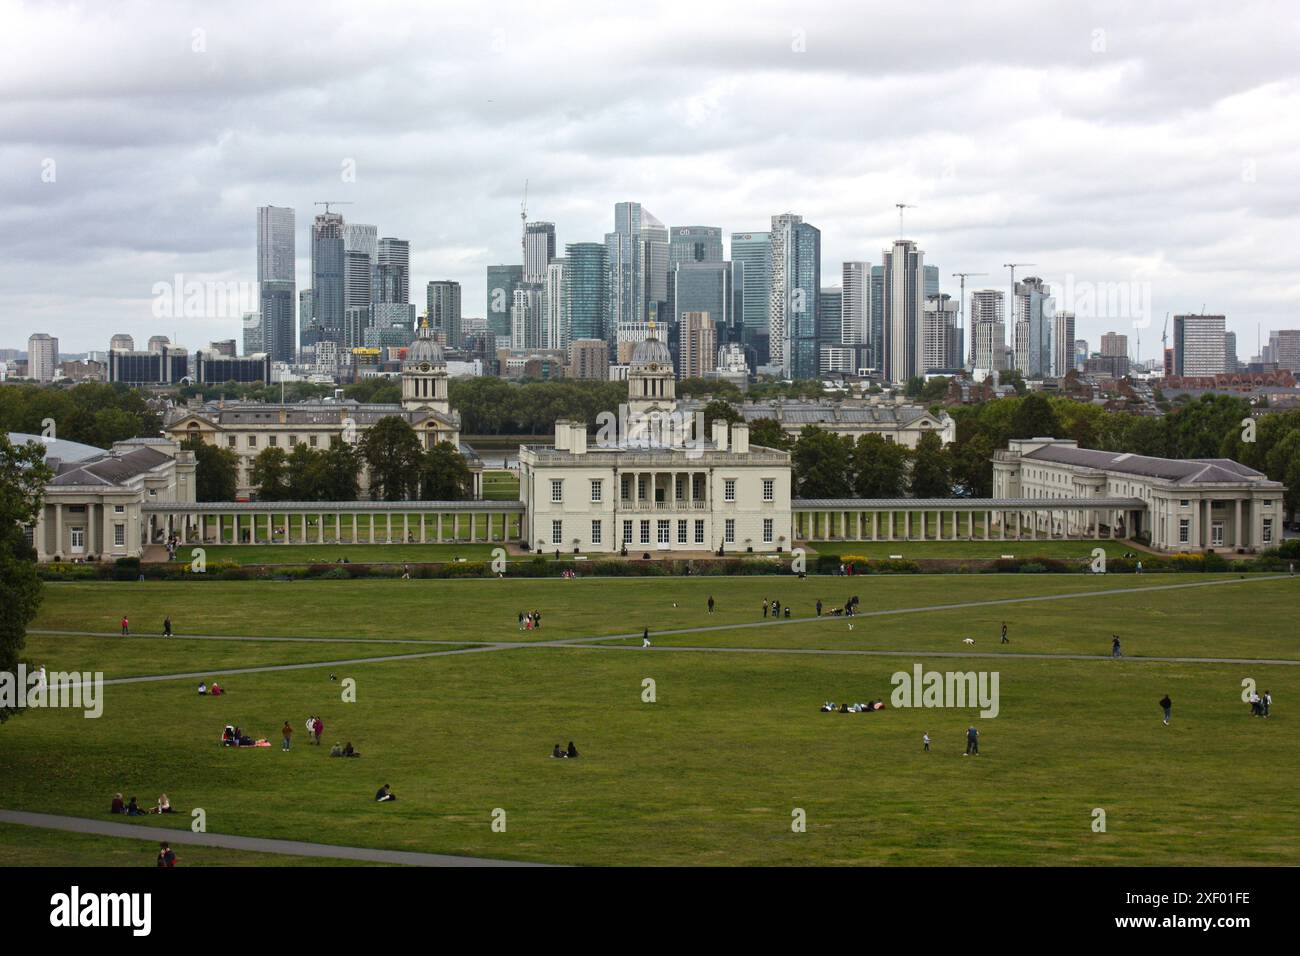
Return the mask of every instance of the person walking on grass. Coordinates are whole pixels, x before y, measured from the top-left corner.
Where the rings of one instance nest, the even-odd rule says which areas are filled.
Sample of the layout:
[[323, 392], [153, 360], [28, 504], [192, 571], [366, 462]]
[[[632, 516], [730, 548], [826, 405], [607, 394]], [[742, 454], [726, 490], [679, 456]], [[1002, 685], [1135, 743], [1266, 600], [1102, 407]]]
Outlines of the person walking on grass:
[[822, 616], [823, 607], [823, 603], [821, 599], [818, 599], [815, 606], [816, 614], [818, 617]]
[[923, 733], [923, 752], [930, 753], [930, 738], [927, 731], [926, 733]]
[[316, 716], [313, 721], [312, 733], [314, 738], [315, 745], [320, 746], [321, 742], [321, 737], [323, 733], [323, 722], [319, 716]]
[[163, 636], [169, 638], [174, 636], [172, 630], [172, 624], [170, 616], [166, 616], [164, 621], [163, 630]]
[[715, 604], [714, 598], [711, 594], [708, 598], [707, 603], [708, 613], [712, 614], [714, 612]]
[[1163, 722], [1165, 726], [1170, 726], [1171, 716], [1172, 701], [1167, 693], [1160, 702], [1160, 706], [1163, 711]]
[[121, 636], [129, 636], [129, 622], [128, 618], [125, 614], [121, 620]]
[[651, 646], [648, 634], [648, 627], [646, 627], [643, 632], [643, 642], [642, 647], [647, 648]]
[[1119, 636], [1117, 635], [1113, 635], [1112, 644], [1112, 651], [1111, 655], [1113, 659], [1118, 659], [1121, 655], [1121, 649]]
[[763, 618], [768, 618], [769, 604], [768, 600], [764, 597], [762, 604], [762, 612]]
[[293, 733], [293, 729], [286, 719], [282, 728], [282, 751], [287, 753], [290, 749], [291, 737]]
[[979, 744], [978, 742], [979, 732], [973, 725], [968, 727], [966, 734], [967, 743], [966, 748], [965, 755], [979, 755]]
[[1001, 625], [1001, 638], [1000, 643], [1005, 644], [1009, 643], [1008, 632], [1008, 627], [1005, 621]]

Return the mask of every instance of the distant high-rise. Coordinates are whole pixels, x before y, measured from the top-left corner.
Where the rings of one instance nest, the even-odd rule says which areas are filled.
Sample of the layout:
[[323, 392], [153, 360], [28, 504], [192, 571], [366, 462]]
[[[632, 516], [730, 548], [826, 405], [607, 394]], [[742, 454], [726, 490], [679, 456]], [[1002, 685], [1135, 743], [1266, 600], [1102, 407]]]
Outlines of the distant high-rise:
[[38, 382], [45, 383], [52, 382], [58, 367], [59, 342], [57, 338], [45, 333], [34, 333], [29, 337], [28, 348], [28, 377]]
[[312, 230], [312, 314], [315, 333], [318, 338], [342, 344], [345, 301], [344, 275], [345, 261], [344, 220], [340, 214], [327, 212], [316, 215]]
[[1071, 311], [1060, 310], [1055, 312], [1053, 319], [1053, 356], [1051, 374], [1059, 379], [1075, 368], [1075, 314]]
[[1127, 335], [1113, 332], [1108, 332], [1101, 335], [1100, 348], [1101, 357], [1128, 357], [1128, 346]]
[[426, 291], [426, 313], [429, 326], [434, 335], [449, 348], [460, 348], [463, 340], [462, 323], [461, 287], [459, 282], [452, 280], [435, 280], [428, 283]]
[[1174, 376], [1210, 376], [1224, 373], [1226, 320], [1224, 315], [1175, 315], [1173, 331]]
[[665, 317], [669, 342], [679, 342], [681, 317], [685, 312], [707, 313], [716, 328], [718, 342], [739, 334], [734, 314], [735, 298], [733, 291], [732, 264], [723, 260], [703, 261], [680, 261], [671, 268], [668, 279], [668, 294], [669, 308]]
[[663, 321], [667, 308], [668, 256], [669, 237], [667, 227], [637, 202], [620, 202], [615, 205], [615, 229], [605, 236], [608, 259], [608, 309], [611, 340], [637, 341], [645, 337], [646, 323], [652, 319]]
[[668, 267], [670, 271], [679, 263], [694, 262], [721, 263], [724, 258], [723, 252], [722, 229], [718, 227], [692, 226], [680, 226], [671, 228], [668, 252]]
[[840, 342], [845, 345], [861, 346], [870, 344], [871, 339], [870, 317], [871, 307], [870, 285], [871, 264], [863, 261], [847, 261], [842, 264], [841, 334]]
[[134, 351], [134, 338], [129, 334], [120, 333], [112, 336], [109, 346], [110, 350], [115, 349], [130, 351]]
[[563, 320], [564, 276], [565, 264], [563, 258], [555, 258], [547, 266], [545, 280], [543, 284], [543, 328], [542, 333], [543, 347], [549, 349], [567, 349], [568, 339]]
[[262, 325], [260, 312], [251, 312], [243, 314], [242, 323], [242, 350], [244, 355], [250, 355], [265, 351], [265, 338]]
[[152, 353], [162, 353], [171, 343], [169, 337], [165, 335], [154, 335], [149, 338], [147, 345], [148, 351]]
[[570, 378], [602, 381], [608, 379], [608, 346], [604, 339], [579, 338], [569, 343], [570, 360], [566, 374]]
[[580, 340], [601, 339], [607, 343], [606, 354], [613, 336], [609, 329], [608, 307], [609, 303], [608, 284], [609, 273], [607, 248], [604, 244], [592, 242], [568, 243], [565, 248], [561, 295], [561, 339], [567, 343], [574, 343]]
[[1039, 277], [1029, 277], [1015, 285], [1013, 340], [1016, 367], [1027, 379], [1051, 376], [1053, 356], [1052, 341], [1054, 304], [1049, 287]]
[[888, 382], [902, 383], [921, 373], [922, 360], [920, 342], [925, 295], [924, 254], [912, 240], [898, 239], [883, 254], [882, 322], [883, 340], [883, 375]]
[[1228, 373], [1236, 373], [1238, 370], [1238, 363], [1236, 343], [1236, 334], [1233, 332], [1225, 331], [1224, 339], [1225, 343], [1225, 353], [1224, 370]]
[[641, 232], [645, 261], [646, 289], [646, 321], [653, 319], [662, 324], [667, 320], [667, 290], [669, 255], [669, 239], [668, 228], [647, 210], [642, 209]]
[[928, 297], [940, 294], [940, 277], [938, 265], [926, 265], [924, 268], [924, 274], [925, 296]]
[[513, 294], [515, 289], [523, 280], [523, 265], [489, 265], [487, 269], [487, 319], [490, 330], [496, 337], [509, 337], [511, 333], [511, 310], [513, 306]]
[[771, 238], [768, 232], [755, 233], [732, 233], [730, 250], [733, 269], [733, 282], [742, 342], [755, 367], [768, 364], [770, 356], [769, 343], [769, 316], [771, 289]]
[[920, 346], [921, 358], [921, 372], [926, 373], [958, 369], [962, 367], [961, 331], [958, 326], [958, 303], [946, 294], [936, 294], [927, 297], [924, 304]]
[[[262, 206], [257, 209], [257, 274], [259, 290], [259, 320], [255, 338], [261, 344], [254, 351], [269, 353], [272, 361], [293, 362], [296, 352], [296, 265], [295, 210], [287, 207]], [[252, 354], [245, 346], [245, 354]]]
[[556, 256], [556, 234], [554, 222], [532, 222], [525, 225], [524, 246], [523, 281], [532, 284], [541, 284], [545, 282], [547, 267]]
[[1271, 330], [1269, 334], [1268, 355], [1264, 360], [1275, 362], [1280, 369], [1285, 369], [1294, 372], [1300, 372], [1300, 330], [1295, 329], [1285, 330]]
[[521, 283], [514, 289], [511, 313], [511, 348], [517, 350], [543, 348], [543, 320], [542, 307], [543, 285], [531, 283]]
[[368, 308], [376, 300], [375, 288], [378, 269], [377, 248], [378, 242], [376, 225], [349, 223], [344, 226], [345, 273], [344, 288], [345, 309], [356, 308]]
[[819, 328], [819, 346], [837, 346], [843, 344], [844, 339], [843, 326], [843, 314], [844, 292], [842, 287], [828, 287], [819, 290], [817, 315]]
[[375, 302], [382, 303], [410, 304], [410, 241], [391, 238], [380, 238], [377, 245], [377, 286], [374, 292]]
[[986, 289], [971, 291], [969, 311], [970, 361], [974, 368], [985, 370], [1001, 370], [1006, 342], [1005, 315], [1005, 296], [1003, 290]]
[[320, 341], [319, 322], [314, 315], [314, 297], [311, 289], [299, 290], [298, 302], [299, 348], [313, 348]]
[[771, 222], [771, 287], [769, 301], [769, 365], [780, 369], [783, 377], [808, 378], [818, 375], [817, 295], [820, 289], [820, 231], [803, 221], [801, 216], [787, 213], [773, 216]]
[[683, 379], [700, 377], [716, 369], [717, 340], [715, 322], [708, 312], [688, 312], [681, 313], [679, 320], [679, 360], [677, 364], [678, 377]]

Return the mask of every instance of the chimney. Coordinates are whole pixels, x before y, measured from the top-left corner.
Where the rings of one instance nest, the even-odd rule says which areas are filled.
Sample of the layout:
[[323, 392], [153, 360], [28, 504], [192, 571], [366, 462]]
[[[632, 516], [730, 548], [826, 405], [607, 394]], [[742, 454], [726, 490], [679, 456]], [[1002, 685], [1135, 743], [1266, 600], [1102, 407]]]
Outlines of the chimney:
[[732, 449], [735, 454], [744, 454], [749, 452], [749, 425], [745, 422], [739, 422], [732, 425], [731, 430]]
[[719, 419], [712, 422], [712, 440], [718, 451], [725, 451], [728, 446], [728, 424], [723, 420]]
[[570, 452], [575, 455], [584, 455], [587, 450], [587, 426], [585, 422], [574, 422], [570, 424]]
[[566, 419], [558, 419], [555, 425], [555, 437], [554, 446], [557, 451], [566, 451], [570, 450], [570, 422]]

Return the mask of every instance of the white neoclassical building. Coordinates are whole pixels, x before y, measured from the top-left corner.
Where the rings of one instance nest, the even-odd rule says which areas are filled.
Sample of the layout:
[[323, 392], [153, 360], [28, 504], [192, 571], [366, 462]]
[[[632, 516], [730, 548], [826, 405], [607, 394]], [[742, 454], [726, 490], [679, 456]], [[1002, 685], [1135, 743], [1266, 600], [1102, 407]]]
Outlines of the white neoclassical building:
[[[479, 499], [482, 493], [482, 463], [471, 447], [460, 441], [460, 415], [450, 407], [447, 364], [442, 346], [433, 338], [425, 320], [402, 363], [400, 404], [360, 403], [350, 400], [317, 401], [291, 404], [233, 401], [209, 402], [197, 408], [176, 408], [167, 413], [163, 429], [172, 440], [183, 441], [192, 437], [229, 449], [238, 456], [237, 496], [248, 499], [257, 491], [251, 477], [254, 460], [265, 448], [278, 447], [290, 453], [295, 445], [304, 443], [314, 448], [326, 449], [336, 436], [353, 443], [380, 419], [395, 416], [404, 420], [414, 429], [425, 449], [445, 441], [457, 446], [469, 465], [473, 481], [472, 496]], [[364, 468], [361, 477], [361, 495], [366, 496], [368, 481]]]
[[672, 357], [666, 345], [657, 338], [652, 324], [647, 338], [636, 346], [628, 374], [629, 398], [617, 421], [601, 425], [593, 439], [585, 422], [557, 421], [554, 445], [520, 446], [520, 497], [524, 504], [523, 543], [532, 550], [544, 552], [611, 553], [685, 552], [772, 553], [791, 550], [793, 531], [791, 517], [791, 460], [788, 452], [749, 444], [749, 424], [714, 422], [709, 436], [703, 436], [702, 416], [682, 416], [677, 407]]
[[1073, 440], [1038, 438], [1010, 441], [1007, 450], [995, 452], [993, 488], [994, 498], [1021, 498], [1041, 502], [1044, 508], [1056, 505], [1056, 530], [1067, 535], [1087, 535], [1090, 512], [1069, 510], [1070, 500], [1086, 504], [1088, 499], [1131, 499], [1141, 506], [1126, 509], [1124, 537], [1149, 536], [1152, 549], [1169, 552], [1211, 549], [1257, 551], [1276, 546], [1281, 541], [1284, 485], [1231, 459], [1169, 459], [1080, 448]]

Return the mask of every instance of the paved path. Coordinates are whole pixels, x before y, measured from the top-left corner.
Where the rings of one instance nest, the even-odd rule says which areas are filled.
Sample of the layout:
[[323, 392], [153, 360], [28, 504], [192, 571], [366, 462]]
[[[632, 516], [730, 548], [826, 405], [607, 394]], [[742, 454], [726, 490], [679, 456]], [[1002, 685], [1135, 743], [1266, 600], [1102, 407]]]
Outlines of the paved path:
[[398, 865], [463, 867], [538, 866], [542, 864], [405, 851], [399, 851], [209, 833], [195, 833], [187, 829], [176, 829], [137, 825], [93, 819], [0, 809], [0, 822], [70, 832], [157, 842], [166, 840], [174, 846], [197, 845], [273, 854], [340, 859]]

